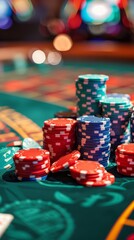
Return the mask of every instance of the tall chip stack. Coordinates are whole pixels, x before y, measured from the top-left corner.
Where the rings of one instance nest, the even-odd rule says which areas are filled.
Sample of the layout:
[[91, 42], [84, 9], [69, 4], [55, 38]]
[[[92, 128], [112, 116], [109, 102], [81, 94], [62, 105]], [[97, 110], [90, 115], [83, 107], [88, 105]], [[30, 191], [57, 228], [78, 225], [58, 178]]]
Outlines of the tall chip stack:
[[81, 159], [86, 160], [97, 161], [103, 165], [104, 167], [108, 166], [109, 162], [110, 152], [110, 120], [111, 119], [107, 118], [96, 117], [92, 115], [86, 116], [88, 115], [84, 115], [82, 116], [77, 118], [77, 135], [76, 133], [77, 141], [77, 147], [81, 154]]
[[49, 151], [50, 153], [50, 157], [51, 163], [55, 162], [57, 160], [61, 157], [67, 154], [75, 149], [75, 145], [76, 139], [75, 141], [76, 127], [76, 120], [68, 118], [55, 118], [51, 119], [44, 121], [44, 125], [42, 129], [43, 131], [43, 148]]
[[130, 126], [131, 138], [131, 142], [134, 143], [134, 112], [131, 116], [130, 121]]
[[130, 142], [130, 118], [132, 110], [132, 103], [126, 98], [122, 97], [118, 98], [114, 97], [107, 97], [103, 100], [101, 100], [102, 112], [102, 116], [105, 117], [109, 117], [111, 121], [111, 153], [114, 155], [116, 148], [121, 144]]
[[104, 99], [106, 95], [106, 82], [109, 78], [108, 76], [99, 74], [88, 74], [84, 75], [80, 75], [76, 81], [76, 94], [77, 100], [78, 116], [87, 115], [91, 114], [92, 115], [97, 115], [101, 113], [101, 108], [99, 104], [99, 101]]

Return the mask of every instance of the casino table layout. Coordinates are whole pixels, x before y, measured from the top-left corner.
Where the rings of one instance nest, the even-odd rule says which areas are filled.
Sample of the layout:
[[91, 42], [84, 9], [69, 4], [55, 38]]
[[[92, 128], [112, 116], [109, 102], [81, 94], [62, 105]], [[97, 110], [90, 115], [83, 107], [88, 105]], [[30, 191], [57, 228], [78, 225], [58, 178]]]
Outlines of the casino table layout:
[[[0, 164], [0, 212], [13, 214], [14, 219], [2, 237], [1, 240], [41, 240], [45, 239], [54, 240], [90, 240], [113, 240], [117, 239], [122, 240], [130, 240], [134, 239], [134, 177], [128, 177], [121, 175], [117, 172], [115, 163], [111, 163], [107, 170], [115, 175], [116, 179], [115, 184], [105, 187], [86, 187], [79, 185], [72, 179], [68, 170], [57, 173], [50, 173], [45, 181], [30, 182], [22, 181], [17, 181], [14, 175], [14, 165], [12, 160], [11, 168], [6, 170], [2, 167], [2, 162], [8, 159], [10, 152], [10, 146], [6, 156], [1, 155]], [[108, 74], [110, 78], [107, 84], [107, 93], [117, 92], [130, 94], [133, 101], [134, 97], [134, 69], [132, 61], [120, 61], [108, 58], [100, 59], [90, 58], [90, 56], [84, 59], [70, 58], [69, 57], [56, 66], [44, 65], [35, 65], [28, 62], [21, 62], [21, 56], [17, 63], [13, 59], [5, 63], [1, 63], [0, 88], [0, 147], [6, 147], [7, 143], [23, 139], [29, 136], [42, 145], [42, 128], [44, 120], [53, 118], [55, 113], [59, 111], [65, 110], [70, 106], [75, 106], [76, 102], [75, 93], [75, 80], [79, 74], [94, 73]]]

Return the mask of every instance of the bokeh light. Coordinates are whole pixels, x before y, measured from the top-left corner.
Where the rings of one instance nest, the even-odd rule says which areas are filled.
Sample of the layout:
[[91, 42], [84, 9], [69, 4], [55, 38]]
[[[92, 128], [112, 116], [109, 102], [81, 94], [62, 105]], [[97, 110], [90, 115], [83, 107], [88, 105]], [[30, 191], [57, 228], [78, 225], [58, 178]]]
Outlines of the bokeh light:
[[133, 29], [134, 27], [134, 0], [130, 0], [128, 6], [128, 8], [126, 12], [128, 18], [131, 22], [133, 25]]
[[12, 5], [13, 9], [16, 14], [17, 18], [22, 21], [26, 21], [30, 19], [32, 16], [33, 12], [33, 8], [32, 4], [30, 0], [12, 0]]
[[53, 44], [56, 50], [61, 51], [66, 51], [70, 50], [73, 44], [72, 40], [70, 36], [66, 34], [60, 34], [54, 38]]
[[2, 17], [4, 18], [0, 19], [0, 29], [1, 29], [5, 30], [10, 28], [11, 27], [13, 23], [11, 18], [9, 17]]
[[107, 0], [108, 3], [112, 4], [119, 5], [120, 1], [121, 0]]
[[64, 22], [60, 19], [52, 19], [48, 21], [47, 26], [48, 29], [51, 34], [56, 35], [64, 32], [65, 30], [65, 26]]
[[80, 10], [82, 5], [85, 1], [86, 0], [70, 0], [70, 3], [71, 1], [78, 13], [79, 8]]
[[114, 5], [109, 2], [109, 3], [105, 0], [102, 1], [98, 0], [93, 0], [95, 1], [90, 0], [89, 2], [84, 3], [82, 8], [81, 15], [82, 19], [87, 23], [96, 24], [102, 24], [106, 22], [119, 22], [120, 18], [120, 14], [118, 6], [114, 4]]
[[60, 53], [52, 51], [50, 53], [49, 51], [47, 58], [47, 62], [52, 65], [57, 65], [62, 61], [62, 57]]
[[92, 34], [97, 36], [98, 35], [102, 34], [106, 32], [106, 28], [104, 24], [100, 25], [91, 25], [90, 24], [89, 29]]
[[77, 15], [70, 16], [68, 19], [68, 27], [71, 29], [75, 29], [79, 28], [82, 22], [82, 20], [79, 14], [75, 14]]
[[72, 15], [73, 15], [77, 13], [77, 10], [71, 1], [67, 1], [67, 2], [63, 9], [62, 10], [62, 18], [65, 19]]
[[39, 64], [43, 64], [45, 62], [46, 58], [46, 57], [45, 53], [41, 50], [37, 49], [39, 50], [35, 50], [32, 54], [32, 59], [34, 63]]
[[9, 3], [5, 0], [0, 0], [0, 20], [2, 17], [2, 19], [6, 17], [11, 15], [11, 9]]

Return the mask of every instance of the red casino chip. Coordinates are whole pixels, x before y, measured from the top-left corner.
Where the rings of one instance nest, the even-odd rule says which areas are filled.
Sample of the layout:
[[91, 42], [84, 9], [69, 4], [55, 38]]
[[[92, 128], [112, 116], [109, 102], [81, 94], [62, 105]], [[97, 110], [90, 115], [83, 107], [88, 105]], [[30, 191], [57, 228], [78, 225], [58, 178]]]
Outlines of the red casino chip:
[[13, 160], [14, 158], [15, 168], [16, 168], [15, 171], [17, 177], [24, 178], [40, 178], [47, 175], [49, 173], [50, 169], [50, 156], [49, 151], [37, 148], [38, 149], [31, 148], [33, 149], [24, 149], [20, 150], [14, 155]]
[[120, 161], [120, 159], [116, 159], [117, 166], [128, 167], [134, 167], [134, 162]]
[[39, 177], [47, 175], [49, 172], [50, 171], [49, 168], [46, 168], [46, 169], [38, 171], [34, 171], [24, 172], [17, 170], [15, 170], [15, 174], [18, 176], [23, 177], [27, 177], [25, 178], [29, 177], [33, 177], [31, 176], [35, 177]]
[[52, 139], [57, 140], [63, 138], [64, 140], [68, 139], [72, 139], [74, 137], [75, 131], [72, 131], [67, 133], [63, 131], [58, 131], [56, 134], [55, 131], [48, 132], [48, 130], [46, 133], [46, 130], [43, 134], [43, 137], [48, 140], [54, 140]]
[[40, 148], [34, 149], [34, 148], [32, 149], [24, 149], [20, 150], [14, 155], [13, 159], [16, 160], [16, 159], [22, 161], [34, 161], [32, 160], [42, 161], [49, 158], [49, 151], [42, 149], [38, 149]]
[[127, 169], [122, 167], [121, 169], [118, 165], [117, 169], [118, 173], [119, 173], [126, 176], [134, 177], [134, 171], [125, 170]]
[[108, 186], [114, 183], [115, 182], [115, 178], [114, 175], [111, 174], [107, 172], [108, 173], [105, 173], [103, 178], [101, 179], [103, 180], [97, 181], [92, 181], [84, 180], [86, 181], [82, 180], [79, 181], [77, 180], [78, 183], [84, 186], [91, 187], [99, 187]]
[[14, 162], [16, 167], [21, 166], [19, 167], [24, 167], [22, 166], [27, 167], [32, 167], [30, 168], [36, 167], [41, 165], [45, 165], [44, 164], [48, 167], [50, 167], [50, 159], [48, 159], [41, 161], [35, 161], [37, 160], [33, 161], [29, 161], [31, 162], [27, 161], [27, 160], [22, 162], [17, 159], [15, 159]]
[[68, 154], [68, 153], [73, 151], [75, 148], [75, 142], [76, 138], [75, 137], [75, 133], [76, 123], [77, 121], [70, 118], [52, 118], [54, 119], [50, 119], [44, 122], [44, 127], [42, 128], [43, 132], [43, 148], [48, 150], [50, 153], [50, 158], [52, 163], [57, 160], [64, 155]]
[[100, 164], [96, 161], [89, 161], [83, 160], [79, 160], [78, 162], [69, 168], [70, 170], [70, 172], [77, 173], [78, 173], [82, 176], [86, 176], [94, 174], [103, 173], [105, 170], [104, 166]]
[[76, 120], [75, 120], [68, 118], [52, 118], [54, 119], [50, 119], [44, 122], [45, 129], [47, 127], [54, 128], [55, 126], [58, 130], [59, 127], [59, 129], [64, 128], [69, 128], [73, 126], [74, 125], [76, 125]]
[[21, 147], [22, 145], [22, 141], [14, 141], [9, 143], [8, 142], [7, 147], [12, 147], [16, 146], [17, 147]]
[[115, 154], [116, 152], [116, 158], [118, 158], [122, 160], [123, 161], [134, 161], [134, 155], [130, 154], [126, 154], [120, 153], [116, 150]]
[[119, 162], [119, 165], [130, 166], [128, 165], [133, 166], [134, 164], [134, 160], [133, 159], [128, 157], [122, 158], [121, 158], [117, 155], [116, 154], [115, 161], [117, 164], [117, 166]]
[[70, 153], [65, 155], [65, 156], [60, 157], [57, 161], [53, 163], [50, 169], [51, 172], [57, 172], [57, 171], [65, 169], [75, 164], [79, 158], [80, 156], [80, 152], [76, 150], [74, 150], [74, 151]]
[[105, 172], [101, 174], [97, 174], [88, 176], [80, 176], [80, 174], [71, 172], [72, 179], [73, 177], [77, 182], [77, 180], [80, 181], [82, 180], [87, 181], [98, 181], [102, 179], [104, 175]]
[[62, 147], [67, 146], [69, 145], [70, 147], [70, 143], [72, 145], [76, 142], [72, 139], [73, 140], [68, 140], [68, 141], [63, 139], [61, 140], [57, 139], [59, 140], [53, 141], [55, 140], [50, 141], [52, 140], [46, 140], [45, 139], [44, 144], [50, 145], [54, 147], [59, 146], [64, 146]]
[[117, 166], [121, 169], [124, 169], [130, 171], [134, 171], [134, 166], [129, 166], [124, 168], [123, 166]]
[[63, 135], [67, 136], [65, 135], [69, 136], [75, 132], [75, 128], [73, 127], [74, 128], [69, 128], [69, 130], [66, 130], [66, 127], [62, 128], [64, 129], [59, 128], [61, 129], [57, 128], [59, 129], [55, 128], [48, 128], [44, 127], [42, 128], [44, 135], [48, 134], [51, 135], [55, 135], [55, 137], [58, 133], [61, 137]]
[[119, 146], [118, 147], [116, 151], [116, 156], [115, 160], [117, 164], [117, 170], [120, 174], [128, 176], [134, 176], [134, 156], [133, 151], [134, 151], [133, 147], [134, 149], [134, 144], [130, 143], [131, 144], [123, 144]]
[[134, 173], [134, 167], [129, 167], [131, 166], [126, 167], [122, 166], [118, 166], [118, 169], [122, 171], [123, 172], [130, 173]]
[[117, 151], [120, 153], [123, 153], [125, 155], [134, 155], [134, 143], [124, 143], [126, 144], [122, 144], [117, 147]]
[[21, 164], [22, 165], [17, 165], [16, 168], [16, 170], [23, 171], [36, 171], [48, 168], [50, 168], [50, 163], [49, 165], [47, 164], [35, 165], [33, 166], [32, 164], [32, 166], [28, 164], [23, 165]]

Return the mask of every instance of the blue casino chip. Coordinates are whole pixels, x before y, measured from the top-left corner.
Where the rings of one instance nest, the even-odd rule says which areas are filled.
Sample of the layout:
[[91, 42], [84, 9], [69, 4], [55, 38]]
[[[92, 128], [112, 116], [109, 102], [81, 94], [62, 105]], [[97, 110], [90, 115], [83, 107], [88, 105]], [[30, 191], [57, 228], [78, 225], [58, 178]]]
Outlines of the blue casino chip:
[[81, 154], [82, 159], [86, 160], [99, 161], [106, 167], [109, 163], [110, 151], [110, 145], [111, 147], [110, 140], [110, 128], [111, 124], [109, 118], [101, 117], [97, 117], [93, 115], [89, 116], [85, 115], [77, 118], [77, 147]]
[[44, 176], [35, 178], [27, 178], [16, 176], [16, 179], [19, 181], [45, 181], [47, 177], [47, 175]]

